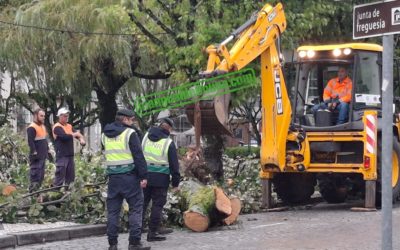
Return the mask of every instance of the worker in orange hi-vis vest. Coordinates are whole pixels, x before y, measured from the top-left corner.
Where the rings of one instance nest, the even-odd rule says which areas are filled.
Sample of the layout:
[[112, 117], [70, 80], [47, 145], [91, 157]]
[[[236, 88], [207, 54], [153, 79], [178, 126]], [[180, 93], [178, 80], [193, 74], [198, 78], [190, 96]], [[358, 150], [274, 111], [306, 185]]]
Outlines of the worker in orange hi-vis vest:
[[328, 83], [324, 90], [323, 95], [323, 102], [313, 107], [314, 115], [320, 109], [337, 110], [339, 113], [337, 124], [341, 124], [345, 123], [348, 119], [349, 107], [352, 97], [352, 82], [348, 75], [347, 69], [343, 67], [340, 67], [338, 73], [338, 77], [332, 78]]
[[53, 184], [55, 186], [68, 185], [74, 181], [75, 177], [74, 151], [73, 138], [78, 139], [81, 145], [84, 146], [86, 143], [84, 137], [80, 132], [76, 131], [72, 128], [72, 125], [68, 123], [68, 120], [70, 111], [66, 108], [59, 108], [57, 115], [59, 120], [53, 127], [53, 135], [55, 140], [56, 162], [56, 167], [55, 178]]
[[30, 149], [29, 162], [30, 160], [30, 179], [29, 192], [37, 191], [40, 187], [44, 179], [45, 169], [45, 163], [48, 153], [48, 148], [47, 133], [46, 129], [44, 125], [45, 116], [45, 112], [42, 108], [37, 108], [33, 113], [33, 122], [28, 126], [27, 131], [28, 144]]

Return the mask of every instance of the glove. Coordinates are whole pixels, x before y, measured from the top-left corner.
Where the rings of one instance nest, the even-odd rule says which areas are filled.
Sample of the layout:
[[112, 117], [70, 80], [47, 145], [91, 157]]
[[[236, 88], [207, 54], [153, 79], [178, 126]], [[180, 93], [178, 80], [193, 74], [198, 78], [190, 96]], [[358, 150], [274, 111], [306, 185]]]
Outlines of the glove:
[[335, 103], [338, 105], [340, 102], [340, 100], [338, 96], [331, 101]]

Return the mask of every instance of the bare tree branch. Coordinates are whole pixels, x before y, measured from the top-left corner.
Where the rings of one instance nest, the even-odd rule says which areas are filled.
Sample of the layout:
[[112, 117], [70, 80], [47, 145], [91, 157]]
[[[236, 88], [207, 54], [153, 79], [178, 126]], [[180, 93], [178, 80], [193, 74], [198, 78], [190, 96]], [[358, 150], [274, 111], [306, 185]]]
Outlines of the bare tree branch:
[[143, 33], [154, 43], [159, 46], [164, 47], [164, 43], [155, 36], [139, 22], [139, 20], [131, 13], [129, 13], [130, 18]]
[[151, 80], [164, 79], [168, 79], [171, 75], [172, 74], [168, 72], [168, 73], [157, 72], [157, 73], [149, 75], [150, 74], [146, 74], [135, 72], [133, 72], [132, 75], [139, 78], [147, 79]]
[[171, 29], [164, 24], [151, 10], [145, 7], [142, 0], [139, 0], [139, 10], [143, 9], [156, 23], [157, 24], [166, 32], [171, 35], [175, 38], [176, 37], [176, 33]]
[[170, 8], [161, 0], [157, 0], [157, 1], [160, 5], [167, 13], [170, 17], [176, 21], [178, 20], [178, 19], [177, 15], [172, 12], [171, 9], [172, 8]]

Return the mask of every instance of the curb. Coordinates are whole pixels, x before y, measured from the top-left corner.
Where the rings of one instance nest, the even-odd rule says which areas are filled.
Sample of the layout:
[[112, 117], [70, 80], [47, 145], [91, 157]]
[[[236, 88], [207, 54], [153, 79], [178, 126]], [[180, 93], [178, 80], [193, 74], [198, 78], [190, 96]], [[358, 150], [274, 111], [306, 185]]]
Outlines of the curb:
[[54, 229], [38, 230], [7, 234], [9, 235], [0, 236], [0, 249], [25, 245], [43, 243], [55, 241], [60, 241], [73, 239], [92, 236], [103, 235], [106, 233], [106, 224], [100, 224], [98, 225], [92, 225], [76, 226], [66, 227]]
[[16, 237], [15, 236], [5, 235], [4, 236], [0, 236], [0, 249], [10, 247], [15, 247], [17, 243]]
[[12, 234], [15, 237], [17, 241], [17, 245], [19, 246], [38, 243], [42, 243], [54, 241], [68, 240], [69, 238], [69, 233], [68, 231], [63, 229], [59, 230], [53, 230], [49, 229], [51, 230], [45, 230], [31, 231]]
[[91, 225], [79, 226], [75, 226], [68, 228], [69, 234], [69, 238], [72, 239], [87, 237], [92, 236], [101, 235], [105, 235], [106, 233], [106, 225], [104, 224], [100, 224], [98, 225]]

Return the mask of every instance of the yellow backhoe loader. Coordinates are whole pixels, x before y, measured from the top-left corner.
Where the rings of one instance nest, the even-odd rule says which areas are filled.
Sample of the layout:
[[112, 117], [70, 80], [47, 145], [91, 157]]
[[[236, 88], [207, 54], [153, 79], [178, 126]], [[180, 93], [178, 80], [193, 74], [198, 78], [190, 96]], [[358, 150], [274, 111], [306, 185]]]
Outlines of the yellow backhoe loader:
[[[380, 201], [380, 189], [381, 113], [381, 63], [382, 47], [374, 44], [354, 43], [299, 47], [297, 51], [296, 74], [294, 81], [286, 84], [282, 70], [282, 55], [279, 38], [286, 28], [286, 21], [282, 4], [274, 6], [268, 4], [218, 46], [209, 46], [207, 50], [209, 57], [206, 71], [202, 73], [204, 77], [240, 70], [259, 57], [261, 62], [262, 137], [260, 157], [261, 165], [260, 175], [263, 186], [263, 204], [267, 207], [271, 207], [271, 183], [278, 195], [285, 203], [297, 203], [306, 202], [314, 192], [315, 185], [319, 184], [319, 191], [325, 200], [332, 203], [343, 202], [349, 194], [362, 194], [365, 198], [365, 207], [372, 208]], [[345, 67], [352, 82], [351, 97], [347, 121], [341, 125], [336, 125], [337, 114], [334, 110], [330, 112], [313, 112], [313, 107], [322, 101], [324, 88], [330, 79], [336, 75], [340, 67]], [[229, 95], [224, 95], [209, 101], [202, 101], [191, 107], [187, 113], [190, 120], [201, 128], [202, 134], [213, 133], [228, 133]], [[399, 172], [400, 147], [399, 142], [400, 122], [397, 118], [393, 123], [393, 175], [392, 184], [394, 201], [400, 194]], [[228, 51], [227, 46], [230, 41], [236, 41]], [[198, 122], [194, 118], [197, 113]]]

